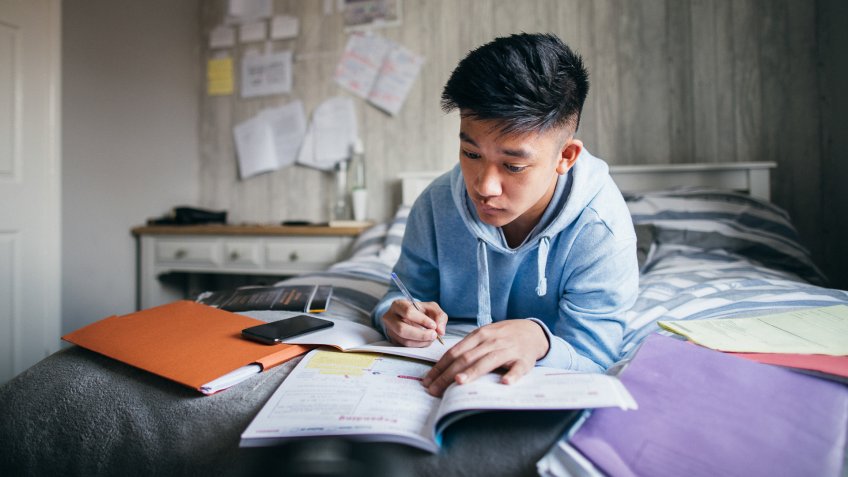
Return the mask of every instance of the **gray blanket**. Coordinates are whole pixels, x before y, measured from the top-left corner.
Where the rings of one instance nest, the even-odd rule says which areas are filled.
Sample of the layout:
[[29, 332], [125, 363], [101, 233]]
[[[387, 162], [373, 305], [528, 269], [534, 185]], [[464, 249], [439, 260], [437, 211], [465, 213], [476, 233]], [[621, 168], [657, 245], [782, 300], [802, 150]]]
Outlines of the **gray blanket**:
[[463, 419], [447, 430], [443, 451], [435, 455], [400, 445], [351, 443], [327, 439], [297, 442], [275, 448], [239, 449], [239, 436], [298, 360], [260, 374], [224, 392], [209, 396], [79, 347], [71, 347], [51, 355], [0, 388], [0, 475], [270, 475], [309, 475], [371, 475], [507, 476], [536, 475], [535, 463], [562, 434], [572, 414], [567, 412], [539, 412], [487, 413]]

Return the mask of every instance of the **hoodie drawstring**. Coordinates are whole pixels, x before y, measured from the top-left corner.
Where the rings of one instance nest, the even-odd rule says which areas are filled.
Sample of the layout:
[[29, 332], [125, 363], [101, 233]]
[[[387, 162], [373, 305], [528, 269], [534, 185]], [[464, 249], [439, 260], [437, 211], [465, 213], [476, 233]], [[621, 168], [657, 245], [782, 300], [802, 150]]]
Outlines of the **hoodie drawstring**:
[[546, 272], [546, 266], [549, 250], [550, 238], [547, 236], [542, 236], [540, 239], [537, 255], [537, 283], [536, 292], [539, 297], [546, 295], [547, 289], [547, 282], [545, 274]]
[[477, 316], [477, 326], [483, 326], [492, 323], [490, 303], [489, 282], [489, 274], [487, 256], [485, 243], [482, 239], [478, 239], [477, 254], [478, 305]]
[[[477, 312], [477, 326], [483, 326], [492, 323], [489, 283], [489, 275], [487, 253], [487, 249], [484, 240], [478, 238], [477, 253], [478, 303]], [[546, 236], [540, 238], [537, 255], [537, 283], [536, 292], [538, 296], [545, 296], [547, 292], [546, 265], [549, 252], [550, 237]]]

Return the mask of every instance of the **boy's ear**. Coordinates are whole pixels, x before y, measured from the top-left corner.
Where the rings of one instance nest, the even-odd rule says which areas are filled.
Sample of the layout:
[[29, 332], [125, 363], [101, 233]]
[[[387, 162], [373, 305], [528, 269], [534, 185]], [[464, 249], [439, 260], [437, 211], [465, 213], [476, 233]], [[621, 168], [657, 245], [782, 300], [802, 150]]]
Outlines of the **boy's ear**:
[[556, 170], [558, 174], [563, 175], [575, 164], [583, 148], [583, 143], [578, 139], [572, 139], [574, 138], [568, 140], [562, 148], [560, 158], [558, 162]]

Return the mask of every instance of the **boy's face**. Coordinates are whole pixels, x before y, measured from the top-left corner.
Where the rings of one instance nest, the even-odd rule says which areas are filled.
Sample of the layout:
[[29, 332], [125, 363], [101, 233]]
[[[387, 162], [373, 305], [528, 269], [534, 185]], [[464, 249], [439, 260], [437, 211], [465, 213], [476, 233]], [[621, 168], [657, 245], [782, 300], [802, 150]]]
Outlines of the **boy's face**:
[[501, 133], [498, 122], [491, 120], [482, 120], [462, 115], [460, 127], [460, 163], [467, 191], [481, 220], [491, 226], [510, 228], [526, 235], [539, 221], [553, 194], [558, 176], [566, 173], [573, 164], [582, 148], [582, 143], [578, 140], [571, 139], [564, 129], [556, 129], [543, 132], [505, 135]]

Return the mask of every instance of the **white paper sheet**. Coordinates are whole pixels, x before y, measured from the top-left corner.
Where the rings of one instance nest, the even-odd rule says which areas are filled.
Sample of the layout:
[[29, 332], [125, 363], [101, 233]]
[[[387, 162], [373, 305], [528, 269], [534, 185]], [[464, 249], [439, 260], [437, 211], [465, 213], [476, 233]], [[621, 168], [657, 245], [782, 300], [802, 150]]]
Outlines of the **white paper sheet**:
[[220, 48], [229, 48], [235, 46], [235, 29], [229, 26], [221, 25], [216, 27], [210, 32], [209, 41], [209, 47], [213, 49]]
[[273, 0], [229, 0], [227, 13], [229, 17], [238, 22], [248, 22], [270, 17], [273, 13]]
[[241, 94], [244, 98], [287, 93], [291, 91], [292, 83], [292, 51], [288, 50], [283, 52], [266, 54], [249, 54], [244, 56], [242, 60], [241, 89]]
[[780, 353], [819, 354], [837, 356], [848, 355], [848, 305], [837, 305], [827, 307], [802, 309], [782, 313], [751, 318], [717, 319], [684, 321], [659, 321], [660, 326], [682, 335], [703, 346], [728, 352]]
[[401, 5], [400, 0], [338, 0], [338, 10], [343, 12], [344, 29], [346, 32], [358, 30], [367, 30], [384, 27], [397, 26], [401, 24]]
[[277, 159], [277, 167], [282, 167], [290, 165], [296, 161], [298, 152], [303, 142], [306, 130], [306, 121], [302, 101], [297, 100], [280, 107], [263, 110], [261, 117], [271, 129], [274, 141], [275, 155]]
[[313, 113], [303, 146], [300, 151], [297, 162], [303, 165], [323, 170], [332, 170], [336, 163], [348, 157], [350, 147], [358, 136], [357, 122], [354, 101], [348, 97], [333, 97], [320, 104]]
[[385, 57], [394, 44], [389, 40], [382, 36], [374, 34], [355, 33], [350, 36], [344, 52], [335, 72], [335, 81], [340, 85], [363, 99], [367, 98], [376, 80]]
[[245, 179], [261, 173], [270, 171], [279, 167], [275, 152], [274, 139], [271, 129], [266, 121], [259, 115], [234, 126], [234, 135], [241, 179]]
[[338, 84], [383, 110], [393, 115], [398, 113], [424, 63], [423, 57], [379, 35], [371, 33], [357, 33], [350, 36], [345, 51], [336, 69], [335, 80]]
[[243, 43], [263, 41], [267, 38], [267, 23], [263, 20], [243, 24], [239, 26], [239, 40]]
[[297, 37], [299, 33], [299, 20], [297, 17], [286, 15], [277, 15], [272, 18], [271, 23], [271, 33], [270, 35], [272, 39], [288, 39]]
[[423, 65], [424, 58], [401, 46], [396, 46], [389, 51], [383, 62], [375, 83], [368, 95], [368, 101], [383, 110], [393, 115], [397, 115]]

